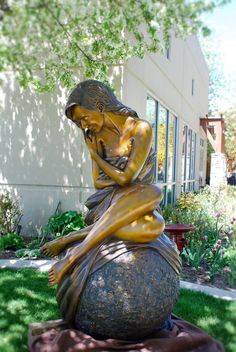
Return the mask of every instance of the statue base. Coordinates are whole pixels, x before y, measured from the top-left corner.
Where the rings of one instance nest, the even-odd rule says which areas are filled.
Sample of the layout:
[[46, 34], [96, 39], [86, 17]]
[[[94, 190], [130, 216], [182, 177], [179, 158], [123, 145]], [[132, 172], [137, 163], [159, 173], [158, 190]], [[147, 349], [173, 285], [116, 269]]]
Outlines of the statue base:
[[179, 295], [179, 277], [174, 271], [166, 260], [156, 251], [150, 248], [131, 250], [109, 261], [98, 270], [89, 276], [80, 299], [73, 325], [75, 328], [99, 339], [111, 338], [129, 340], [134, 340], [138, 338], [143, 338], [153, 332], [154, 330], [163, 326], [170, 315]]
[[[132, 341], [149, 335], [155, 330], [163, 327], [171, 313], [179, 295], [179, 272], [174, 270], [175, 266], [171, 261], [179, 262], [179, 257], [175, 248], [164, 246], [160, 239], [154, 242], [142, 244], [111, 239], [97, 248], [91, 253], [75, 266], [74, 271], [70, 276], [66, 276], [58, 286], [57, 298], [63, 319], [69, 323], [74, 328], [98, 339], [104, 339], [108, 338], [128, 340]], [[74, 313], [69, 316], [68, 312], [73, 308]]]
[[224, 348], [222, 344], [212, 338], [203, 331], [190, 323], [172, 315], [171, 318], [173, 325], [172, 331], [164, 329], [153, 333], [145, 339], [131, 342], [113, 339], [103, 340], [96, 340], [91, 336], [80, 331], [71, 328], [62, 320], [51, 321], [42, 323], [34, 323], [29, 325], [28, 344], [29, 352], [43, 352], [47, 351], [56, 352], [76, 352], [81, 351], [85, 352], [96, 351], [101, 351], [105, 352], [117, 350], [121, 351], [154, 352], [156, 351], [161, 352], [225, 352]]

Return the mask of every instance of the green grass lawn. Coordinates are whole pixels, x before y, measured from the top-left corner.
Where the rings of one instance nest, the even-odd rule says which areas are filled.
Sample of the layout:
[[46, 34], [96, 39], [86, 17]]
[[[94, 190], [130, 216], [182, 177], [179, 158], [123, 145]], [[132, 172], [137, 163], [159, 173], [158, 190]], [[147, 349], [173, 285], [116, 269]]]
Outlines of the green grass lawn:
[[[27, 351], [27, 340], [28, 324], [35, 322], [40, 322], [60, 318], [60, 314], [58, 310], [55, 298], [55, 288], [49, 288], [47, 284], [47, 274], [34, 271], [30, 269], [19, 270], [1, 269], [0, 272], [0, 352], [23, 352]], [[182, 318], [192, 322], [223, 343], [227, 352], [236, 352], [236, 302], [229, 302], [213, 298], [204, 294], [181, 289], [180, 297], [174, 309], [174, 313]]]

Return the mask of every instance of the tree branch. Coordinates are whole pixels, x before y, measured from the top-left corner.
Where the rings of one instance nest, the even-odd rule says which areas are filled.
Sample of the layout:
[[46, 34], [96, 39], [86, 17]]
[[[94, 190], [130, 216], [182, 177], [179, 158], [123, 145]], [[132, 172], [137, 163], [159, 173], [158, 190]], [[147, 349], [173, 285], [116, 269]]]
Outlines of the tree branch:
[[[46, 9], [51, 15], [53, 18], [62, 29], [64, 33], [65, 33], [70, 44], [72, 44], [70, 33], [66, 30], [65, 26], [59, 21], [53, 12], [43, 0], [43, 3]], [[88, 61], [93, 62], [95, 61], [90, 57], [90, 56], [86, 54], [84, 50], [79, 47], [77, 43], [75, 43], [76, 46], [81, 53], [85, 56]]]

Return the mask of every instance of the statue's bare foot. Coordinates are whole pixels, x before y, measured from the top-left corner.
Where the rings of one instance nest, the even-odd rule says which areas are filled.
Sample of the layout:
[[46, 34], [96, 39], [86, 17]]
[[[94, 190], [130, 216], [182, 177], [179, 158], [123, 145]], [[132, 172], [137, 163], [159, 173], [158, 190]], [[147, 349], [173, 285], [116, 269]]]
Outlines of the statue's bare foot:
[[63, 259], [54, 264], [49, 271], [49, 286], [51, 286], [55, 284], [59, 284], [68, 270], [67, 266], [68, 264], [68, 260], [64, 259]]
[[83, 251], [82, 246], [79, 248], [73, 248], [71, 252], [63, 259], [62, 259], [55, 263], [49, 271], [49, 285], [59, 284], [63, 278], [68, 272], [69, 270], [72, 271], [74, 267], [85, 253]]
[[64, 249], [66, 247], [66, 243], [64, 242], [63, 238], [58, 238], [43, 245], [40, 249], [43, 254], [47, 256], [52, 257], [59, 255]]

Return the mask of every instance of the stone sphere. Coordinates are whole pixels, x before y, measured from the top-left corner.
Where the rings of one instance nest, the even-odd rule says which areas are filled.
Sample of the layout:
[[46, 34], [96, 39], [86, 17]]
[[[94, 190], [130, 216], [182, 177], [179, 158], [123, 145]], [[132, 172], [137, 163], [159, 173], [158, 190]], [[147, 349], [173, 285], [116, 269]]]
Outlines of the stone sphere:
[[179, 291], [179, 278], [168, 262], [156, 251], [150, 248], [140, 248], [125, 253], [110, 261], [89, 276], [78, 306], [75, 319], [75, 328], [84, 332], [96, 338], [111, 338], [129, 340], [134, 340], [143, 338], [162, 326], [170, 314], [176, 302]]

